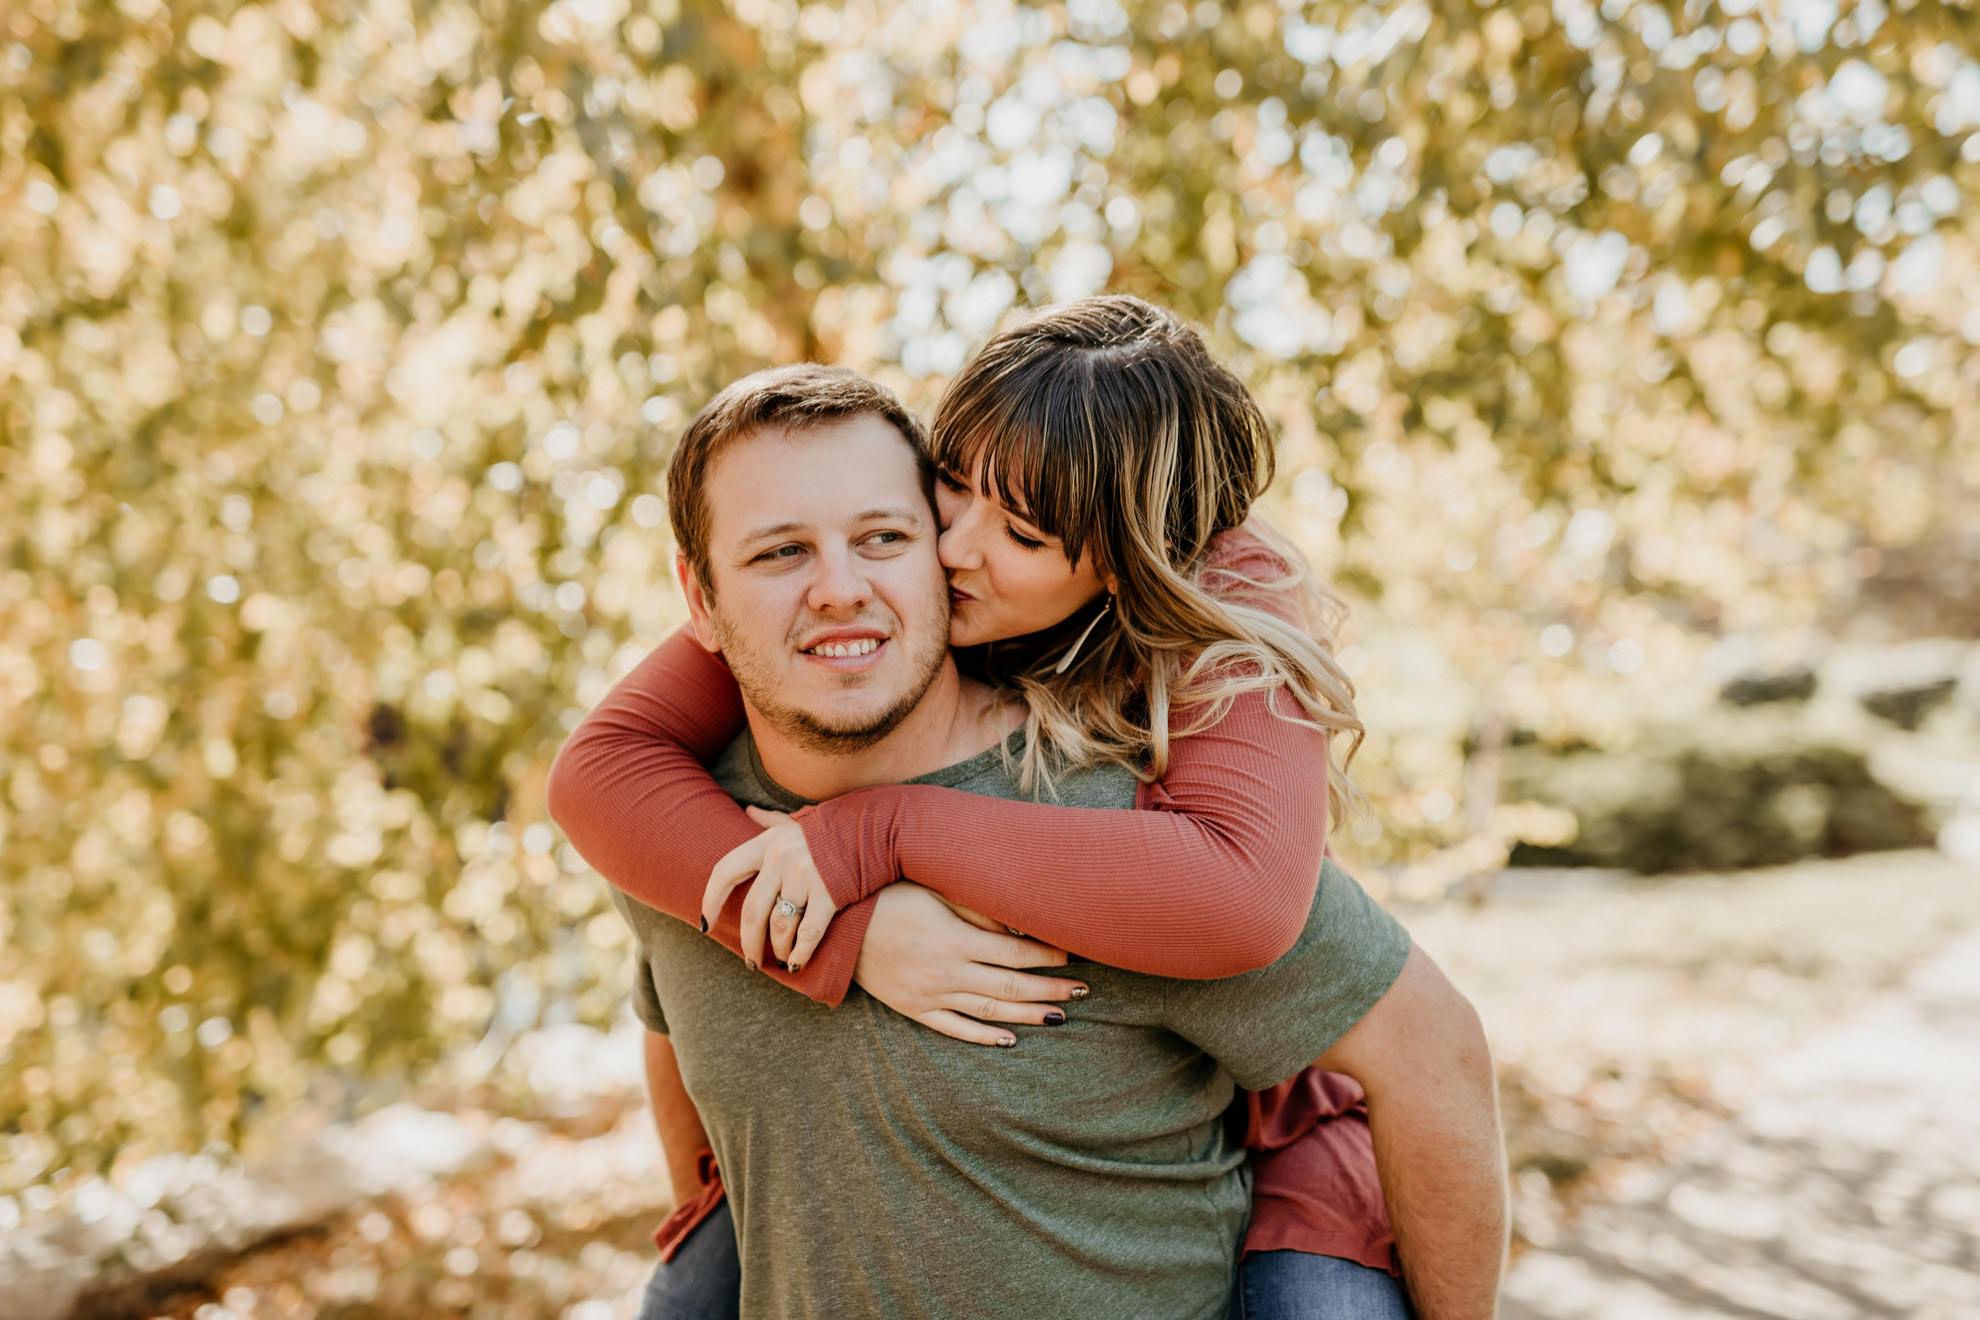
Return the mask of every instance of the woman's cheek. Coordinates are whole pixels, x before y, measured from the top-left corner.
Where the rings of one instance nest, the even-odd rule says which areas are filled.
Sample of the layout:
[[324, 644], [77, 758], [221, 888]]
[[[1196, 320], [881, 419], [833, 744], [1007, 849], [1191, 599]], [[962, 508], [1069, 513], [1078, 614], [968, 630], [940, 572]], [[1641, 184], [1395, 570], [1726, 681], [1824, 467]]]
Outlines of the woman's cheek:
[[974, 624], [972, 607], [966, 604], [952, 608], [949, 627], [949, 640], [952, 647], [977, 645], [981, 639], [976, 635], [979, 630]]
[[971, 623], [960, 623], [952, 627], [951, 646], [976, 646], [1003, 639], [1006, 635], [994, 629]]

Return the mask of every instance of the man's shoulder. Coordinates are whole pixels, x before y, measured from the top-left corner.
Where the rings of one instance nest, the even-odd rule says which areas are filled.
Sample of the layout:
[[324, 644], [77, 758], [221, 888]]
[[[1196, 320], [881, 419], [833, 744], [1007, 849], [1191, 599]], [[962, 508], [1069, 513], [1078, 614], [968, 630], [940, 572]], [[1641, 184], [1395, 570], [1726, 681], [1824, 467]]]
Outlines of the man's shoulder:
[[614, 886], [607, 885], [610, 899], [641, 946], [650, 951], [656, 943], [662, 943], [682, 933], [694, 933], [686, 923], [674, 919]]
[[963, 762], [908, 782], [948, 787], [985, 796], [1028, 801], [1034, 800], [1075, 807], [1123, 809], [1133, 807], [1139, 782], [1133, 772], [1117, 764], [1107, 763], [1061, 771], [1053, 777], [1049, 791], [1041, 786], [1029, 791], [1023, 786], [1020, 768], [1026, 746], [1021, 729], [1003, 742]]

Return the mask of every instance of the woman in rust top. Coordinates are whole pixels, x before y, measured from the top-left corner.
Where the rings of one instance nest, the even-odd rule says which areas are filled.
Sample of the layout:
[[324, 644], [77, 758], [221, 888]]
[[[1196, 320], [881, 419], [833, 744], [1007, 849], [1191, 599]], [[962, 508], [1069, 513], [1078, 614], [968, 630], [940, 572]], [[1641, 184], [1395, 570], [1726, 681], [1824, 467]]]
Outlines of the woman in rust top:
[[[918, 784], [861, 790], [807, 809], [797, 820], [745, 815], [704, 768], [744, 727], [740, 697], [725, 665], [682, 632], [660, 646], [589, 715], [560, 754], [549, 785], [554, 818], [608, 880], [643, 903], [701, 927], [772, 977], [824, 1003], [838, 1003], [852, 983], [934, 1030], [989, 1046], [1016, 1041], [1004, 1024], [1064, 1021], [1049, 989], [1000, 967], [913, 965], [927, 938], [889, 930], [880, 957], [875, 895], [903, 878], [1068, 952], [1131, 970], [1184, 979], [1235, 976], [1275, 962], [1299, 936], [1315, 896], [1329, 815], [1342, 796], [1329, 774], [1329, 738], [1360, 739], [1350, 684], [1314, 630], [1331, 604], [1248, 514], [1274, 471], [1271, 431], [1252, 397], [1177, 318], [1137, 299], [1109, 295], [1077, 302], [997, 336], [949, 387], [931, 429], [943, 563], [951, 575], [951, 640], [969, 669], [1020, 694], [1028, 707], [1021, 771], [1047, 802], [1013, 802]], [[1254, 1208], [1243, 1268], [1249, 1315], [1407, 1314], [1360, 1089], [1345, 1078], [1312, 1070], [1268, 1092], [1246, 1094], [1247, 1143], [1254, 1151]], [[1112, 759], [1144, 777], [1138, 812], [1047, 806], [1054, 770]], [[703, 1189], [661, 1229], [662, 1252], [671, 1256], [722, 1199], [712, 1168]], [[727, 899], [754, 876], [740, 906]]]

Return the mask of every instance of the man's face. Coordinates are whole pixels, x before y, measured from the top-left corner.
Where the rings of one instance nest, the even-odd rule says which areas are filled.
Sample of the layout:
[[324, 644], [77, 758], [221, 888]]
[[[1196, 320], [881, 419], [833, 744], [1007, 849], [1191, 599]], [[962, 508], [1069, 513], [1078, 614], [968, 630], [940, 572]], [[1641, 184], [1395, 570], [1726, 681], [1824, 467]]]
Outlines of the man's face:
[[938, 675], [946, 657], [949, 598], [936, 551], [937, 528], [912, 449], [889, 422], [871, 413], [795, 433], [772, 428], [734, 442], [716, 459], [706, 479], [710, 591], [704, 593], [683, 565], [681, 575], [699, 638], [728, 661], [746, 702], [775, 728], [814, 749], [851, 752], [878, 742], [908, 716]]

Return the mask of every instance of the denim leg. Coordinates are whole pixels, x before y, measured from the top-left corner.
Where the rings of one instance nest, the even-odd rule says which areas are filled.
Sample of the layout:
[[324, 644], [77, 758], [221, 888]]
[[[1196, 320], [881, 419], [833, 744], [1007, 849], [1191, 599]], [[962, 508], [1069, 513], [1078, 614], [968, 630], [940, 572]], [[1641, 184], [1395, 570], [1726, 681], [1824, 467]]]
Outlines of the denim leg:
[[741, 1272], [730, 1206], [725, 1199], [685, 1240], [671, 1261], [660, 1264], [648, 1285], [638, 1320], [739, 1320]]
[[1238, 1285], [1239, 1301], [1232, 1320], [1413, 1320], [1403, 1283], [1386, 1272], [1343, 1259], [1295, 1251], [1281, 1250], [1248, 1254], [1240, 1266]]

